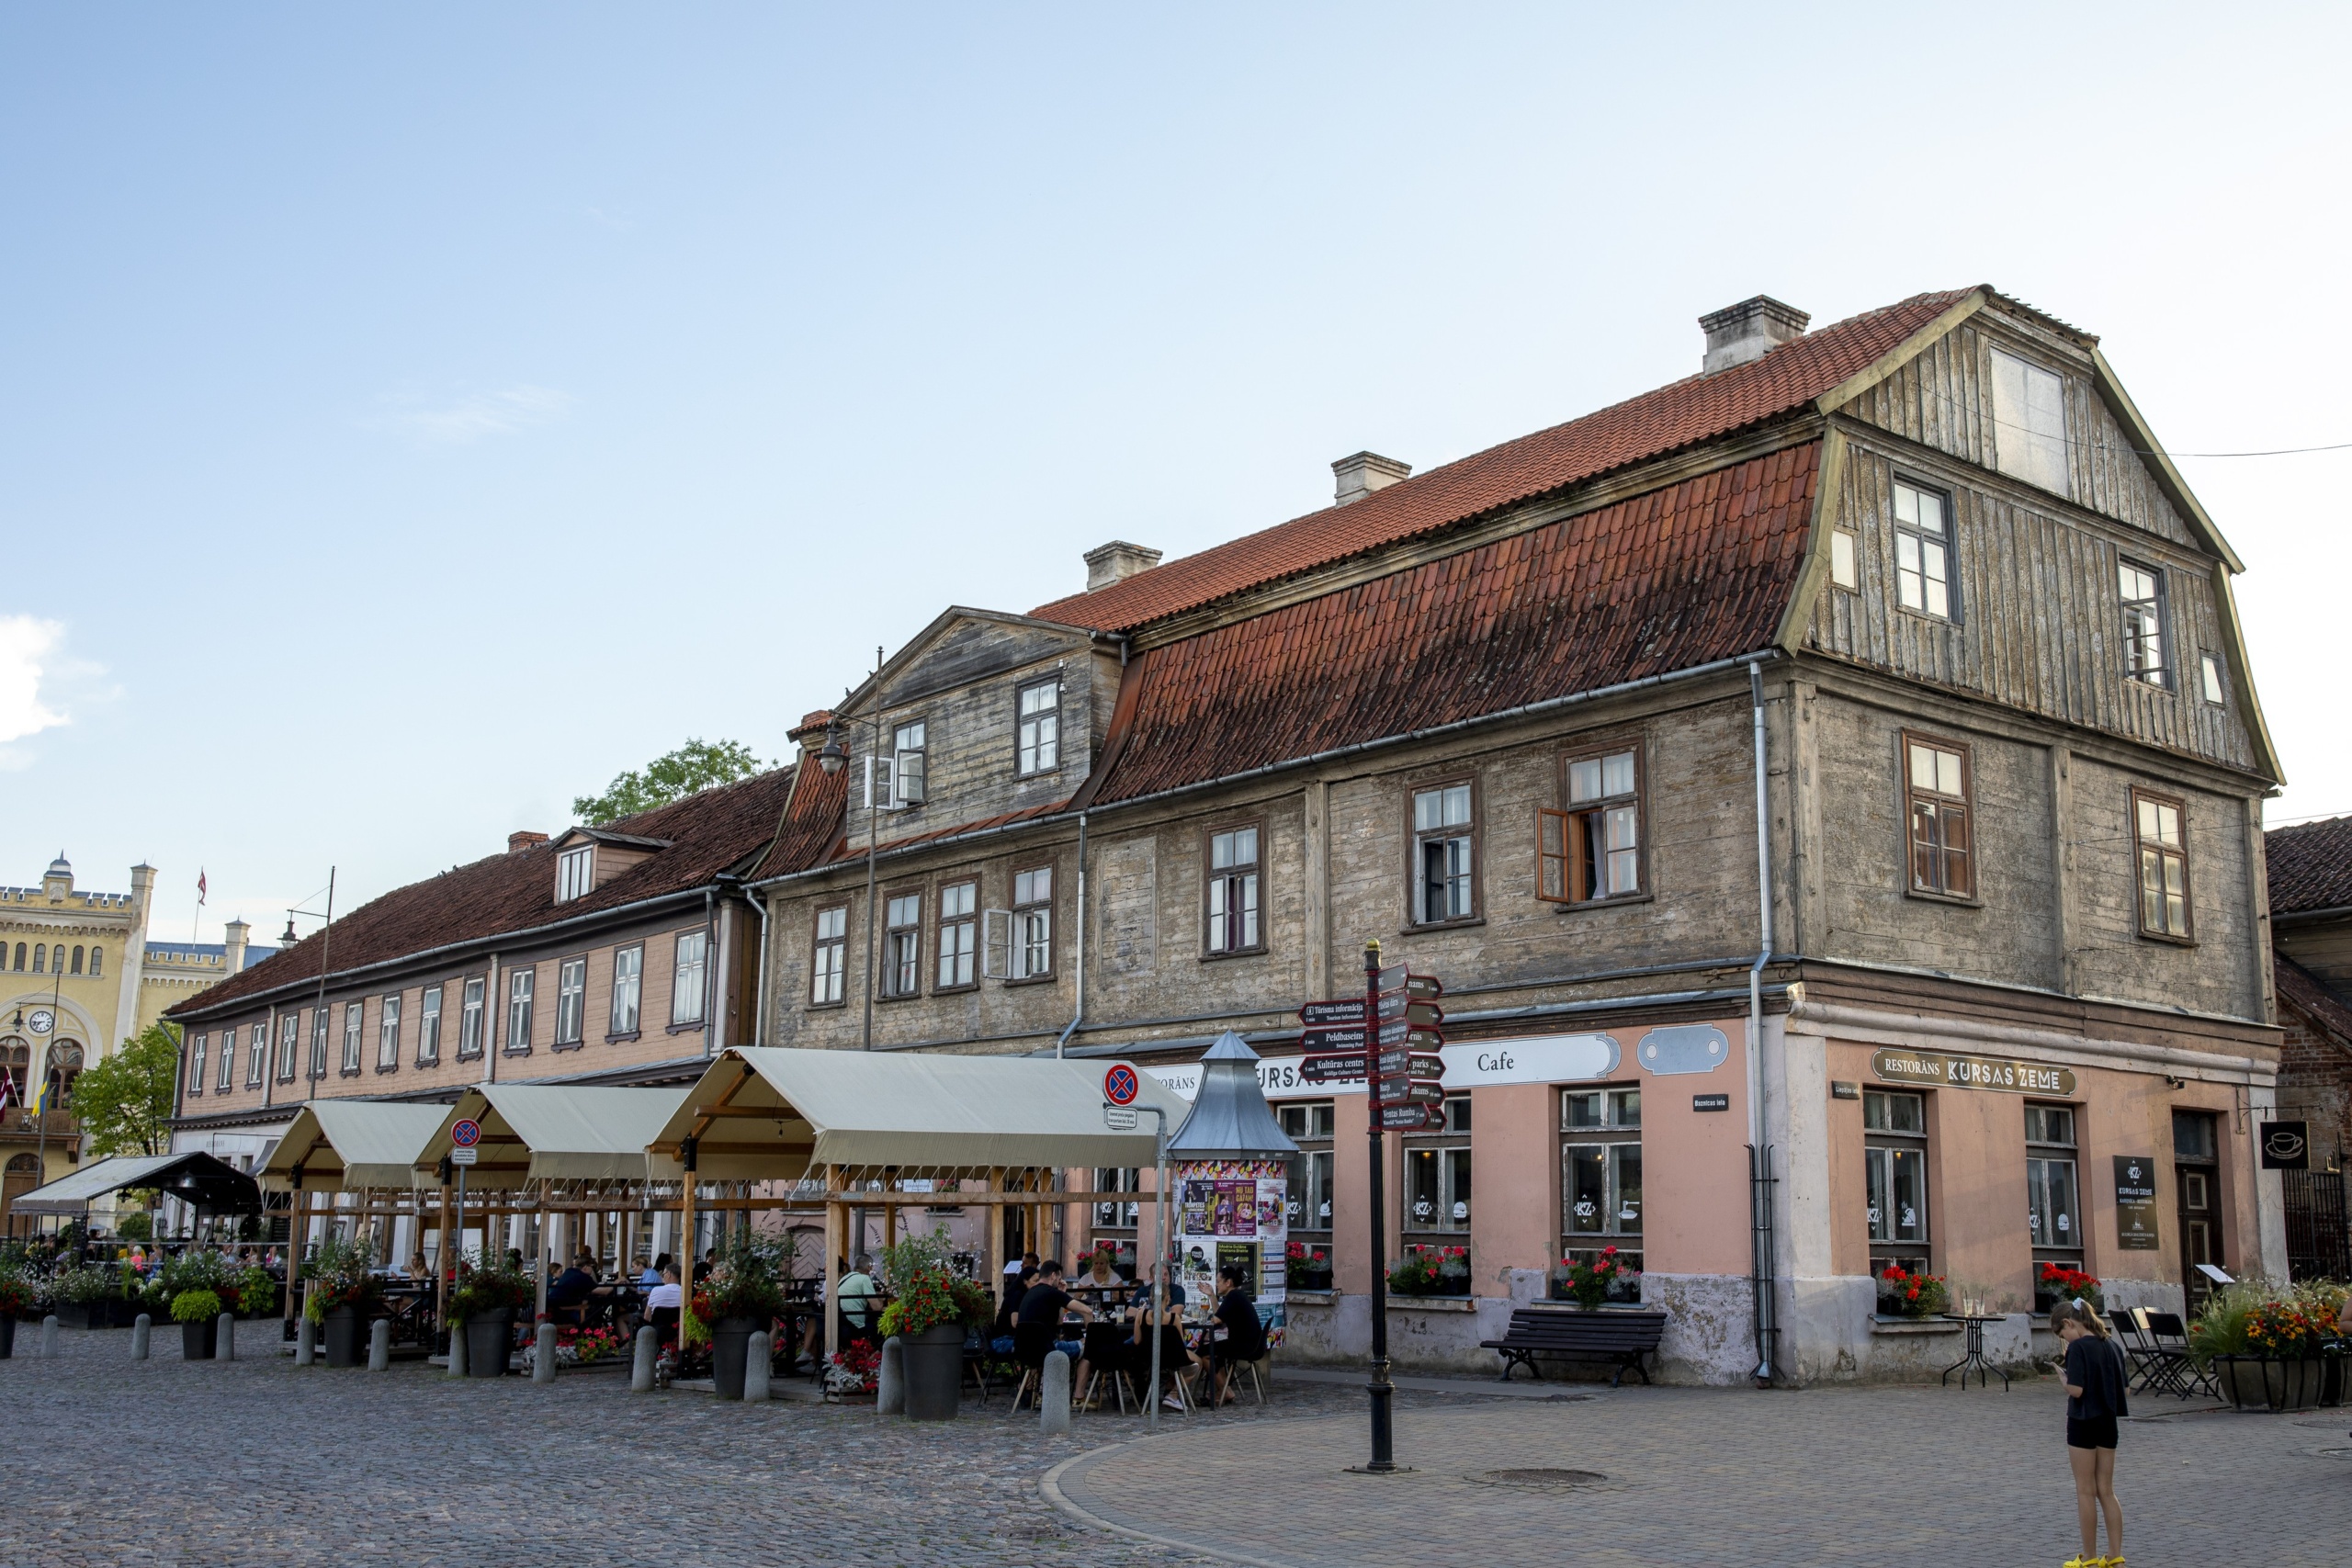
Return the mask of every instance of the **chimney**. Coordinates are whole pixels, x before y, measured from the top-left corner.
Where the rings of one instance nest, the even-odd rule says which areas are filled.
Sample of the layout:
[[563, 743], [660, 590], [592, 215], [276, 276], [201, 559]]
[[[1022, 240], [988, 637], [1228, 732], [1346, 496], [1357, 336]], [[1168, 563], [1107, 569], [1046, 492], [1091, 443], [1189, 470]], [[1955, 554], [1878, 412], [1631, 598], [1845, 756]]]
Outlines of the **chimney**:
[[548, 841], [548, 834], [529, 830], [517, 830], [510, 833], [507, 842], [509, 855]]
[[1367, 451], [1360, 451], [1330, 464], [1337, 481], [1334, 505], [1344, 506], [1408, 478], [1413, 473], [1410, 465]]
[[1115, 539], [1085, 553], [1083, 558], [1088, 569], [1087, 592], [1092, 592], [1157, 566], [1161, 558], [1162, 551]]
[[1770, 350], [1804, 335], [1810, 314], [1766, 296], [1759, 295], [1699, 318], [1707, 343], [1702, 374], [1710, 375], [1762, 358]]
[[224, 929], [226, 947], [225, 968], [229, 975], [240, 974], [245, 965], [249, 924], [240, 919], [228, 921]]

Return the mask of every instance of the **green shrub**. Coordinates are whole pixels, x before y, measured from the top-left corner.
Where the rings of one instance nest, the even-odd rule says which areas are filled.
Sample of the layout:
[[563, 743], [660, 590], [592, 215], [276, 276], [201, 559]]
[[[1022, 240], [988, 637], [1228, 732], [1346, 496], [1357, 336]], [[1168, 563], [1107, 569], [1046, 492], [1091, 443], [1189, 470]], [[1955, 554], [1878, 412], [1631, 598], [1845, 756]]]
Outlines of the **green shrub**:
[[216, 1319], [223, 1309], [220, 1296], [208, 1288], [183, 1292], [173, 1299], [170, 1310], [172, 1318], [179, 1323], [204, 1323]]
[[250, 1315], [258, 1315], [269, 1311], [275, 1303], [277, 1281], [266, 1269], [256, 1266], [247, 1268], [236, 1273], [229, 1289], [235, 1298], [238, 1309]]

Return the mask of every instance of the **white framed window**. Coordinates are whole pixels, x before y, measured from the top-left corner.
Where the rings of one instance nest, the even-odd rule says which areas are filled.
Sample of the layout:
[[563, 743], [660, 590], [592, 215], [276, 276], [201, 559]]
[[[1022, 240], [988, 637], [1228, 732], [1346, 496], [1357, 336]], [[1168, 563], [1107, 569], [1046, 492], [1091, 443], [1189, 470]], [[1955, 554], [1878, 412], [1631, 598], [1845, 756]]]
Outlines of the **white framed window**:
[[440, 1057], [441, 1024], [445, 987], [435, 985], [424, 987], [421, 998], [417, 1056], [418, 1066], [436, 1065]]
[[1404, 1228], [1407, 1232], [1464, 1233], [1471, 1229], [1472, 1167], [1470, 1100], [1466, 1094], [1446, 1098], [1437, 1125], [1423, 1134], [1408, 1134], [1404, 1150]]
[[674, 950], [672, 1024], [682, 1025], [700, 1022], [704, 1019], [706, 977], [708, 933], [704, 930], [678, 933]]
[[[249, 1048], [247, 1087], [259, 1088], [264, 1082], [269, 1045], [266, 1025], [260, 1023], [252, 1026]], [[280, 1077], [292, 1077], [292, 1051], [290, 1047], [283, 1053], [285, 1059]]]
[[962, 988], [975, 984], [978, 883], [968, 881], [943, 886], [939, 893], [936, 989]]
[[2126, 673], [2132, 678], [2157, 687], [2170, 686], [2165, 638], [2165, 581], [2161, 570], [2121, 558], [2118, 569]]
[[1996, 467], [2001, 472], [2062, 495], [2070, 493], [2064, 382], [2061, 376], [1996, 349], [1992, 355]]
[[509, 998], [503, 1051], [512, 1054], [526, 1053], [531, 1047], [536, 967], [522, 967], [512, 971], [509, 977]]
[[1020, 687], [1017, 695], [1017, 774], [1026, 776], [1054, 771], [1059, 766], [1058, 747], [1060, 682], [1058, 677]]
[[1849, 530], [1833, 528], [1830, 536], [1830, 570], [1832, 583], [1841, 590], [1853, 591], [1858, 588], [1859, 577], [1857, 536]]
[[398, 1068], [402, 1010], [401, 993], [386, 994], [379, 1002], [379, 1038], [377, 1067], [380, 1072]]
[[364, 1010], [361, 1002], [352, 1001], [345, 1004], [343, 1024], [342, 1073], [355, 1074], [360, 1071]]
[[1564, 1090], [1561, 1110], [1563, 1257], [1595, 1258], [1602, 1247], [1616, 1246], [1628, 1267], [1639, 1269], [1644, 1211], [1641, 1091], [1637, 1087]]
[[844, 999], [847, 906], [840, 906], [819, 910], [814, 919], [810, 994], [811, 1006], [840, 1005]]
[[1538, 808], [1538, 898], [1576, 905], [1644, 893], [1642, 846], [1642, 759], [1638, 747], [1622, 747], [1566, 758], [1565, 767], [1568, 809]]
[[2200, 684], [2203, 700], [2210, 705], [2222, 705], [2227, 702], [2221, 659], [2211, 651], [2200, 654]]
[[485, 1044], [486, 978], [478, 976], [464, 980], [461, 994], [461, 1013], [458, 1055], [461, 1059], [478, 1057], [483, 1054]]
[[1261, 948], [1260, 920], [1260, 829], [1253, 825], [1212, 832], [1209, 836], [1206, 888], [1206, 949], [1212, 954], [1250, 952]]
[[1414, 848], [1411, 917], [1414, 923], [1427, 925], [1475, 918], [1476, 911], [1476, 804], [1474, 784], [1464, 780], [1416, 790], [1411, 797]]
[[2135, 790], [2132, 794], [2140, 899], [2140, 931], [2145, 935], [2187, 941], [2192, 934], [2182, 801]]
[[200, 1095], [205, 1091], [208, 1035], [199, 1032], [190, 1038], [190, 1063], [188, 1079], [191, 1092]]
[[614, 971], [608, 1032], [615, 1035], [629, 1035], [639, 1032], [643, 950], [641, 943], [616, 949], [613, 957]]
[[1930, 1272], [1927, 1137], [1924, 1097], [1917, 1093], [1867, 1089], [1863, 1093], [1867, 1224], [1874, 1273], [1893, 1263], [1911, 1273]]
[[[221, 1092], [229, 1092], [233, 1087], [237, 1037], [235, 1028], [223, 1030], [220, 1036], [216, 1089]], [[257, 1072], [250, 1079], [256, 1086], [261, 1080]]]
[[1141, 1192], [1139, 1168], [1094, 1168], [1092, 1190], [1097, 1196], [1092, 1205], [1092, 1227], [1097, 1230], [1133, 1230], [1139, 1224], [1141, 1201], [1133, 1195]]
[[2075, 1114], [2072, 1107], [2029, 1102], [2025, 1107], [2029, 1201], [2029, 1232], [2037, 1260], [2064, 1261], [2078, 1258], [2083, 1247], [2076, 1153]]
[[904, 998], [920, 994], [922, 899], [920, 893], [906, 893], [887, 897], [885, 908], [884, 962], [881, 988], [885, 997]]
[[1970, 812], [1970, 748], [1906, 731], [1902, 735], [1912, 890], [1962, 898], [1974, 896]]
[[[326, 1076], [330, 1009], [319, 1006], [311, 1010], [309, 1075], [312, 1079], [322, 1079]], [[279, 1076], [282, 1081], [294, 1078], [299, 1031], [299, 1013], [290, 1013], [281, 1021]]]
[[1015, 873], [1012, 928], [1011, 978], [1017, 980], [1044, 977], [1052, 972], [1053, 949], [1052, 867], [1044, 867]]
[[1897, 481], [1894, 485], [1898, 600], [1904, 607], [1941, 620], [1953, 618], [1949, 507], [1948, 498], [1940, 492]]
[[558, 902], [577, 899], [592, 890], [594, 845], [587, 845], [565, 851], [559, 857], [559, 874]]
[[584, 1002], [586, 957], [579, 956], [560, 961], [558, 974], [559, 987], [554, 1043], [557, 1047], [582, 1044], [584, 1030]]
[[884, 803], [904, 808], [922, 804], [927, 795], [927, 725], [922, 721], [899, 725], [894, 730], [890, 772], [886, 783], [889, 798]]
[[1289, 1167], [1286, 1202], [1288, 1227], [1292, 1232], [1329, 1233], [1333, 1227], [1333, 1186], [1336, 1116], [1334, 1101], [1283, 1101], [1275, 1108], [1280, 1126], [1301, 1150]]

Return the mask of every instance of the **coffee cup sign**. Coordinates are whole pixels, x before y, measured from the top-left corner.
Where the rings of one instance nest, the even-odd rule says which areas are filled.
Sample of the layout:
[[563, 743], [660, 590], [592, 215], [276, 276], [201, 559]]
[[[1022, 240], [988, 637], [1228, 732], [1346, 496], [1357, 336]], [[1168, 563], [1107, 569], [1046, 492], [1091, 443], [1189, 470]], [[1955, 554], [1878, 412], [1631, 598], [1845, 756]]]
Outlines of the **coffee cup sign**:
[[2071, 1068], [2018, 1060], [1881, 1048], [1872, 1055], [1872, 1071], [1880, 1081], [1925, 1088], [1962, 1088], [2040, 1095], [2068, 1096], [2076, 1092], [2076, 1076]]

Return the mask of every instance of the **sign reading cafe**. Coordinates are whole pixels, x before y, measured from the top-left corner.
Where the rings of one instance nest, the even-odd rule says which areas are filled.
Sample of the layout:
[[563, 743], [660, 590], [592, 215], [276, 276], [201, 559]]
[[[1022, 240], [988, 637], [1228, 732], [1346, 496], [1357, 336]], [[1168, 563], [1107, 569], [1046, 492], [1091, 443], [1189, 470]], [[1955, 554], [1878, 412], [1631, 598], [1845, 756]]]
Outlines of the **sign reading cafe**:
[[2071, 1068], [2023, 1061], [1880, 1048], [1872, 1054], [1872, 1071], [1881, 1081], [1928, 1088], [1945, 1087], [1999, 1090], [2068, 1097], [2075, 1092], [2076, 1077]]

